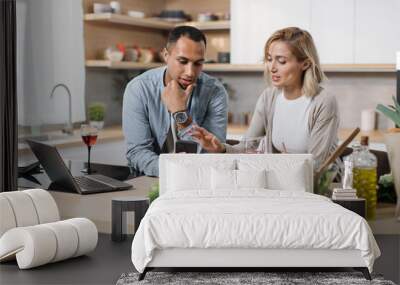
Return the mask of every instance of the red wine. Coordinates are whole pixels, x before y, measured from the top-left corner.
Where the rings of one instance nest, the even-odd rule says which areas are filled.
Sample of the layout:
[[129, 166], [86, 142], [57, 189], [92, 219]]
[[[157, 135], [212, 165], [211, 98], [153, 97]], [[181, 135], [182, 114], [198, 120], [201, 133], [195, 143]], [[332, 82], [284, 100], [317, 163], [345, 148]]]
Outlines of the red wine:
[[96, 144], [97, 139], [97, 135], [82, 135], [82, 139], [84, 143], [88, 146], [92, 146]]

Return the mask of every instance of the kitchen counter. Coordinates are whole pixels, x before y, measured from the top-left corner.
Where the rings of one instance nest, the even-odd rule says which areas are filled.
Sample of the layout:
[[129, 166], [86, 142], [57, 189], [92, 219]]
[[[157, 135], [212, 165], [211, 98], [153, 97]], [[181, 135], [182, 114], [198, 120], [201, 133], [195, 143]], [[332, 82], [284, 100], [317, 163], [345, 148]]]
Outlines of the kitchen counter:
[[[60, 131], [56, 132], [50, 132], [45, 134], [50, 139], [44, 140], [38, 140], [44, 143], [57, 146], [57, 148], [61, 148], [79, 146], [84, 146], [80, 133], [80, 129], [75, 129], [72, 135], [62, 134]], [[115, 126], [111, 127], [105, 128], [99, 131], [98, 136], [97, 143], [95, 144], [100, 144], [109, 142], [122, 140], [124, 139], [121, 127], [119, 126]], [[18, 143], [18, 149], [20, 155], [30, 150], [26, 143], [22, 143]]]
[[[73, 135], [65, 135], [60, 132], [54, 132], [46, 134], [49, 138], [49, 140], [41, 140], [44, 142], [52, 145], [56, 145], [59, 149], [60, 148], [79, 146], [83, 145], [83, 143], [80, 134], [80, 129], [75, 129]], [[121, 126], [114, 126], [112, 127], [105, 128], [99, 131], [97, 143], [98, 144], [106, 143], [112, 141], [118, 141], [124, 139], [122, 131]], [[385, 150], [383, 134], [383, 131], [377, 130], [369, 132], [360, 132], [356, 138], [357, 141], [359, 141], [361, 135], [366, 135], [370, 137], [370, 142], [373, 149], [381, 150]], [[241, 125], [235, 125], [233, 124], [228, 126], [228, 138], [235, 139], [240, 139], [247, 130], [247, 126]], [[351, 133], [353, 129], [339, 129], [339, 140], [342, 141]], [[25, 152], [29, 149], [26, 143], [19, 143], [18, 148], [20, 154]]]
[[[370, 142], [379, 143], [384, 143], [383, 132], [384, 131], [378, 130], [373, 130], [375, 131], [363, 132], [361, 131], [357, 136], [355, 140], [359, 141], [361, 136], [369, 136], [370, 140]], [[247, 126], [239, 125], [234, 125], [234, 124], [228, 126], [228, 134], [241, 135], [242, 135], [246, 132], [247, 128]], [[354, 129], [350, 129], [346, 128], [344, 129], [339, 129], [339, 140], [343, 141], [345, 139], [350, 135], [353, 130]]]
[[[85, 195], [81, 195], [73, 193], [54, 191], [49, 191], [59, 207], [60, 215], [62, 219], [69, 219], [75, 217], [84, 217], [88, 218], [94, 222], [99, 232], [104, 233], [111, 233], [112, 204], [111, 202], [113, 198], [122, 197], [147, 197], [152, 187], [158, 180], [157, 178], [142, 176], [126, 181], [128, 183], [133, 185], [133, 188], [128, 190]], [[128, 232], [133, 234], [134, 222], [134, 213], [129, 211], [127, 216]]]
[[[365, 132], [361, 131], [354, 140], [359, 142], [361, 136], [369, 136], [370, 148], [375, 150], [386, 151], [386, 148], [384, 144], [384, 131], [380, 130], [372, 130], [374, 131]], [[247, 126], [239, 125], [234, 125], [228, 125], [228, 138], [240, 140], [247, 130]], [[340, 142], [344, 141], [351, 133], [355, 129], [342, 128], [344, 129], [340, 129], [338, 134]]]

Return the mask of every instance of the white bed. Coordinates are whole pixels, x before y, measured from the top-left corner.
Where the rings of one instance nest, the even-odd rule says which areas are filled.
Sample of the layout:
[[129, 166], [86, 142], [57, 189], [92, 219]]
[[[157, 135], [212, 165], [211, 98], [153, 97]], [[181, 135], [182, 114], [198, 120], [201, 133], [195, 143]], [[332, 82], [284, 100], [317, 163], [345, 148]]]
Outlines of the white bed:
[[356, 214], [332, 202], [328, 198], [312, 194], [312, 160], [310, 155], [285, 155], [223, 154], [213, 155], [167, 154], [160, 157], [160, 197], [152, 203], [139, 227], [132, 244], [132, 262], [143, 278], [148, 269], [159, 267], [351, 267], [361, 269], [368, 279], [372, 270], [374, 261], [381, 254], [366, 220]]

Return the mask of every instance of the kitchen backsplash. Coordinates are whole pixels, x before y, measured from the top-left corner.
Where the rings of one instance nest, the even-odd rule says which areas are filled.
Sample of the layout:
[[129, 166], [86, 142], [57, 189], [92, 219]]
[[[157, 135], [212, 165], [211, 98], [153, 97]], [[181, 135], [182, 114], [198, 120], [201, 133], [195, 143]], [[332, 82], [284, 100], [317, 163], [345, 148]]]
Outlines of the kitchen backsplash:
[[[325, 84], [329, 91], [336, 96], [338, 103], [342, 128], [352, 128], [360, 125], [361, 115], [361, 111], [365, 109], [375, 108], [378, 103], [391, 104], [391, 96], [395, 95], [396, 81], [396, 77], [395, 73], [327, 73], [328, 80]], [[86, 69], [86, 96], [88, 103], [95, 101], [99, 101], [104, 102], [107, 106], [106, 117], [105, 121], [107, 126], [121, 124], [121, 120], [123, 89], [118, 86], [118, 82], [124, 79], [124, 73], [121, 71], [116, 71], [101, 69]], [[244, 121], [245, 113], [252, 112], [259, 95], [266, 86], [261, 73], [209, 73], [221, 79], [229, 86], [230, 94], [229, 110], [233, 115], [233, 121], [237, 123]], [[378, 129], [384, 129], [391, 126], [387, 119], [377, 114]]]

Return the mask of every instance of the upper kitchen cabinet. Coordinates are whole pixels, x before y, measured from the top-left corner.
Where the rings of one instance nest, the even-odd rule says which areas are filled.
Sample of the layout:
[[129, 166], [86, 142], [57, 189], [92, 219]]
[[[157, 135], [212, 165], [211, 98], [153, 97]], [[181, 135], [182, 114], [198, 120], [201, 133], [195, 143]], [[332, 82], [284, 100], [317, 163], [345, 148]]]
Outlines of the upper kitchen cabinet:
[[311, 26], [310, 30], [318, 51], [321, 64], [350, 64], [354, 63], [354, 18], [355, 8], [354, 10], [355, 0], [326, 0], [322, 1], [318, 0], [311, 0]]
[[387, 0], [383, 1], [379, 0], [355, 0], [355, 63], [395, 63], [395, 55], [396, 51], [400, 51], [400, 0]]
[[[314, 39], [319, 52], [321, 63], [330, 64], [349, 64], [354, 63], [354, 45], [353, 41], [354, 35], [354, 0], [306, 0], [296, 1], [286, 0], [282, 1], [276, 0], [255, 0], [251, 1], [231, 0], [231, 12], [232, 16], [231, 25], [231, 43], [232, 63], [246, 64], [257, 63], [261, 63], [263, 58], [263, 49], [266, 41], [270, 35], [277, 30], [291, 26], [296, 26], [310, 31]], [[246, 44], [243, 44], [244, 39]]]
[[258, 64], [262, 63], [264, 55], [263, 50], [266, 41], [273, 32], [279, 29], [290, 26], [297, 26], [309, 30], [310, 28], [311, 8], [311, 0], [300, 0], [296, 1], [288, 0], [255, 0], [249, 1], [235, 0], [231, 0], [231, 62], [235, 64]]
[[400, 10], [400, 0], [302, 0], [298, 1], [284, 0], [255, 0], [249, 1], [231, 0], [231, 62], [235, 64], [262, 64], [264, 45], [269, 36], [275, 31], [284, 27], [295, 26], [308, 30], [312, 35], [316, 44], [320, 58], [324, 70], [330, 72], [394, 72], [395, 52], [400, 50], [400, 18], [398, 14]]

